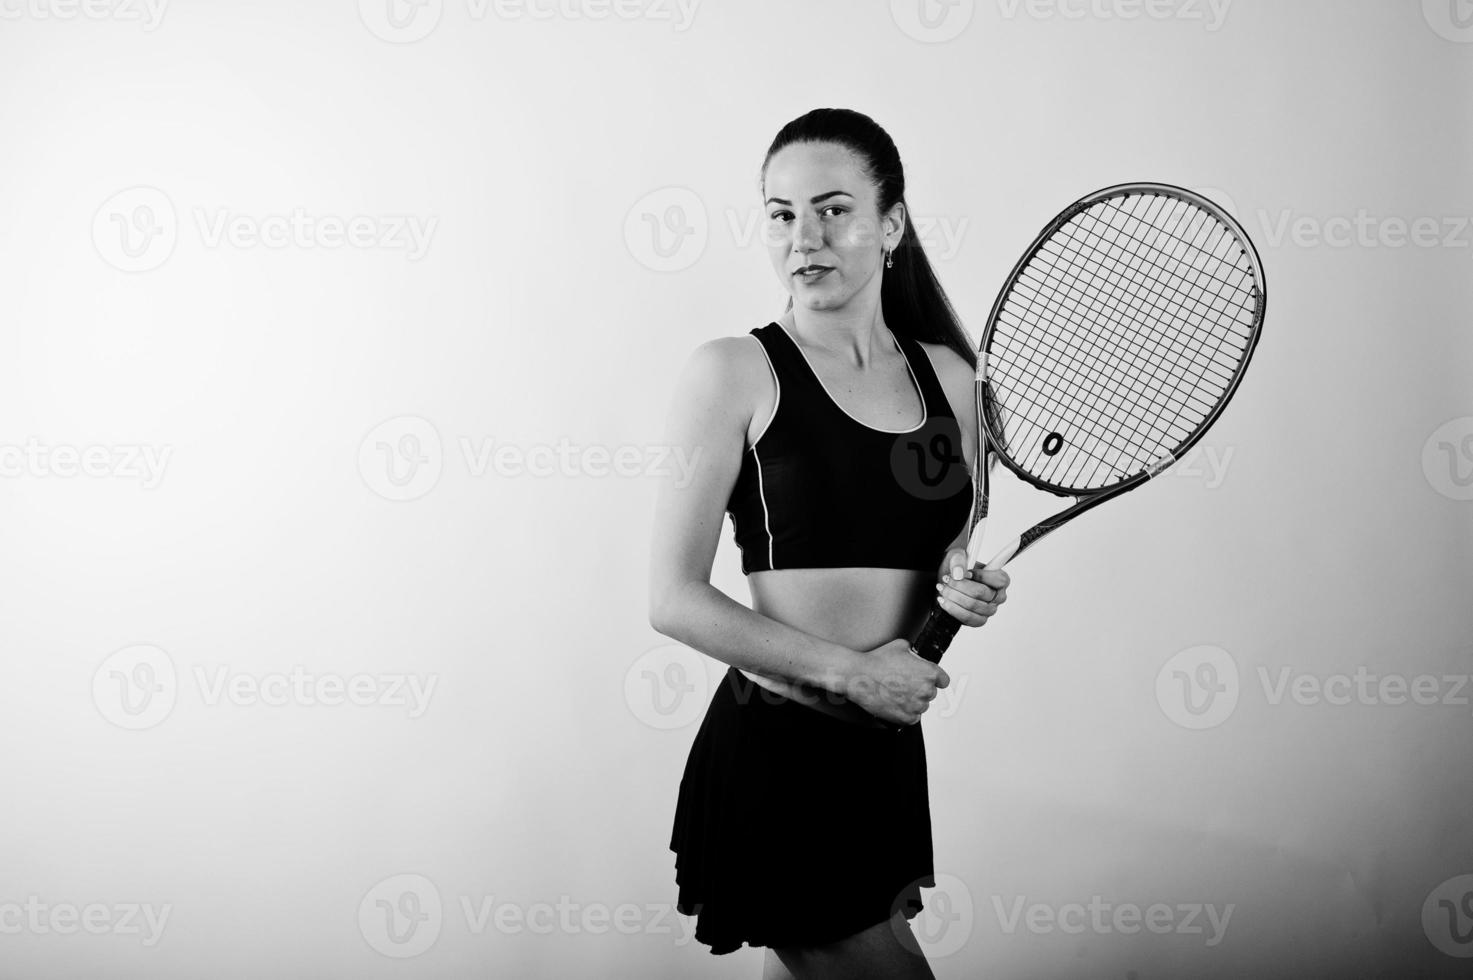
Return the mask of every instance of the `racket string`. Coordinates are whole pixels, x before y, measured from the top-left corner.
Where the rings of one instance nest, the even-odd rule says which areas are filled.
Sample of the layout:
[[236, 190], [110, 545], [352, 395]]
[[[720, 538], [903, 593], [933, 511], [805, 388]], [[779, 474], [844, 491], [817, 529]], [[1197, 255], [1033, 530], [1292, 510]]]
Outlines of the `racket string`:
[[[1052, 278], [1068, 301], [1067, 308], [1086, 321], [1096, 314], [1095, 325], [1112, 328], [1097, 334], [1087, 355], [1099, 368], [1096, 376], [1117, 412], [1126, 401], [1125, 385], [1139, 397], [1148, 391], [1132, 384], [1132, 376], [1148, 369], [1159, 397], [1149, 396], [1132, 418], [1137, 452], [1132, 456], [1117, 449], [1114, 457], [1102, 460], [1108, 466], [1146, 464], [1165, 453], [1166, 432], [1158, 419], [1168, 412], [1180, 415], [1212, 374], [1222, 340], [1209, 352], [1200, 333], [1180, 336], [1180, 343], [1164, 343], [1177, 338], [1159, 333], [1142, 333], [1138, 324], [1175, 321], [1188, 326], [1199, 325], [1201, 304], [1194, 315], [1191, 304], [1181, 302], [1184, 287], [1198, 285], [1198, 276], [1212, 261], [1226, 258], [1212, 248], [1225, 240], [1220, 231], [1205, 249], [1200, 244], [1206, 213], [1199, 211], [1187, 237], [1171, 236], [1177, 244], [1153, 259], [1141, 250], [1156, 243], [1128, 233], [1118, 223], [1087, 229], [1094, 241], [1081, 240], [1078, 234], [1061, 234], [1059, 252], [1043, 251], [1054, 259], [1042, 269], [1058, 268], [1061, 274]], [[1144, 293], [1144, 297], [1129, 297], [1091, 266], [1076, 267], [1075, 259], [1104, 266], [1104, 273], [1123, 278]], [[1134, 211], [1123, 213], [1126, 222], [1145, 223], [1148, 232], [1161, 223], [1154, 212], [1143, 217]], [[1176, 277], [1176, 283], [1161, 275], [1145, 276], [1140, 269], [1150, 269]], [[1182, 256], [1186, 247], [1199, 253], [1194, 265]], [[1093, 292], [1072, 285], [1088, 277]], [[1224, 386], [1232, 379], [1230, 369], [1216, 379]], [[1123, 323], [1122, 313], [1134, 314], [1135, 323]], [[1100, 296], [1114, 300], [1114, 308], [1106, 308]], [[1150, 205], [1159, 209], [1165, 199], [1154, 198]], [[1201, 416], [1212, 409], [1210, 402], [1199, 408]], [[1159, 359], [1165, 366], [1158, 371], [1151, 358]], [[1092, 482], [1095, 470], [1084, 477]], [[1122, 232], [1131, 243], [1121, 243]]]
[[[1027, 263], [1005, 304], [992, 338], [999, 388], [1023, 404], [1008, 406], [1009, 427], [1026, 431], [1005, 433], [1004, 444], [1028, 471], [1057, 484], [1093, 485], [1100, 473], [1128, 475], [1132, 467], [1145, 467], [1179, 445], [1212, 411], [1233, 380], [1257, 311], [1253, 275], [1236, 237], [1204, 209], [1163, 196], [1137, 195], [1128, 210], [1111, 200], [1072, 217]], [[1048, 448], [1056, 433], [1064, 437], [1068, 452]]]

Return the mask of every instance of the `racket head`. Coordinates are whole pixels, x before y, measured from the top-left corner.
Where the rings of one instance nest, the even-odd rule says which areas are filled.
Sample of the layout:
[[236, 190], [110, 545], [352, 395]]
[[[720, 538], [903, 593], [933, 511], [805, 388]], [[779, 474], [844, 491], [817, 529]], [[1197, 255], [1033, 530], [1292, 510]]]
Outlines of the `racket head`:
[[1195, 444], [1235, 392], [1258, 340], [1266, 305], [1266, 285], [1260, 257], [1241, 225], [1219, 206], [1190, 190], [1163, 183], [1130, 183], [1104, 188], [1074, 202], [1047, 225], [1014, 266], [989, 315], [979, 349], [979, 427], [994, 454], [1021, 479], [1058, 495], [1079, 497], [1116, 491], [1154, 476]]

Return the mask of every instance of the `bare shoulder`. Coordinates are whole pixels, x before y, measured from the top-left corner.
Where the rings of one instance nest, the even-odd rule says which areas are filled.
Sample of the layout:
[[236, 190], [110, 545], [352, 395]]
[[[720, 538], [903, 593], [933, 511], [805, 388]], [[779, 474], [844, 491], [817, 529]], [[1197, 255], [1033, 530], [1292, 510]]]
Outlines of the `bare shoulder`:
[[918, 341], [929, 357], [937, 377], [952, 403], [954, 409], [968, 405], [973, 395], [976, 370], [955, 350], [945, 344]]
[[684, 368], [685, 378], [688, 384], [713, 386], [709, 393], [741, 396], [757, 392], [768, 371], [760, 343], [753, 335], [714, 338], [702, 343], [690, 355]]
[[737, 439], [749, 433], [754, 419], [764, 404], [770, 407], [773, 400], [770, 372], [759, 341], [754, 335], [713, 338], [702, 343], [691, 352], [681, 372], [674, 409], [677, 413], [700, 418], [705, 426], [738, 433]]

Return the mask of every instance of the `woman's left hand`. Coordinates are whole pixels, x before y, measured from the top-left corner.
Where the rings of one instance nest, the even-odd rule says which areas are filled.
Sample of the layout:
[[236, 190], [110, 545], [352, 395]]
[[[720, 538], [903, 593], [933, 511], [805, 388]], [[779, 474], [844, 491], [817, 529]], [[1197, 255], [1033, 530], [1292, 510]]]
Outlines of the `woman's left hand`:
[[976, 627], [985, 624], [1006, 599], [1006, 590], [1011, 578], [1001, 569], [987, 569], [980, 566], [969, 570], [966, 549], [958, 548], [948, 552], [942, 561], [939, 582], [937, 586], [940, 608], [964, 625]]

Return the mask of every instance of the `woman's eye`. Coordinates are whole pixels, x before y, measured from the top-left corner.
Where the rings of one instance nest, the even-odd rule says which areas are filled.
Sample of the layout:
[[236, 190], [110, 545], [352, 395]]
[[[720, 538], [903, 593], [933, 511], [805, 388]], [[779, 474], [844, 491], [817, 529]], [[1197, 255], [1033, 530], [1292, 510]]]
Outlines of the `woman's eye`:
[[840, 214], [846, 213], [846, 209], [840, 206], [831, 206], [827, 208], [826, 207], [825, 211], [834, 211]]

